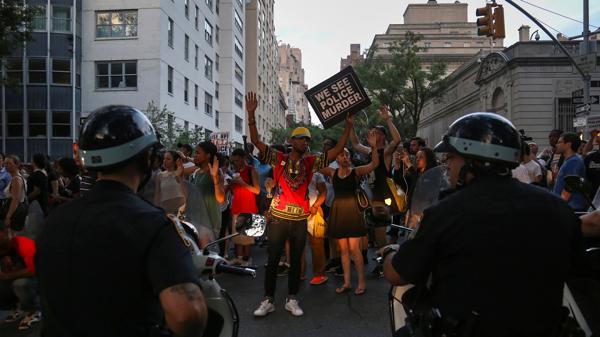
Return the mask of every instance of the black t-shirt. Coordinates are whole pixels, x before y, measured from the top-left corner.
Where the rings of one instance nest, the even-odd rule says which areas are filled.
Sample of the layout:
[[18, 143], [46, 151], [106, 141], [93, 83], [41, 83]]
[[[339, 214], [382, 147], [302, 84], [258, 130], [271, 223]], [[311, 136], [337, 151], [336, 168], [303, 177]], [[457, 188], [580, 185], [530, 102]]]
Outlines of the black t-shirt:
[[158, 297], [159, 293], [166, 288], [183, 283], [198, 282], [190, 253], [163, 211], [143, 200], [121, 183], [110, 181], [98, 181], [93, 189], [84, 196], [58, 207], [48, 218], [38, 242], [37, 253], [35, 259], [44, 319], [43, 336], [149, 336], [149, 330], [163, 321], [163, 315]]
[[595, 151], [590, 153], [586, 156], [584, 160], [586, 171], [587, 177], [591, 184], [590, 198], [594, 198], [597, 190], [600, 185], [600, 151]]
[[389, 188], [387, 184], [387, 178], [391, 176], [391, 175], [386, 166], [385, 160], [384, 149], [378, 149], [377, 155], [379, 156], [379, 165], [375, 168], [374, 173], [375, 179], [373, 183], [372, 189], [373, 193], [373, 200], [376, 201], [382, 202], [389, 197]]
[[27, 192], [28, 196], [33, 190], [35, 186], [40, 190], [40, 194], [30, 202], [37, 200], [41, 206], [42, 210], [46, 211], [48, 202], [49, 191], [48, 187], [49, 185], [48, 181], [48, 177], [41, 171], [35, 171], [28, 177], [27, 184]]
[[500, 177], [476, 180], [466, 188], [449, 196], [436, 205], [426, 210], [421, 224], [415, 238], [403, 244], [392, 262], [395, 269], [404, 280], [413, 284], [425, 284], [431, 275], [432, 284], [430, 289], [433, 301], [443, 315], [464, 321], [472, 310], [479, 314], [475, 336], [482, 337], [517, 336], [549, 336], [548, 332], [559, 323], [563, 284], [581, 256], [581, 236], [579, 220], [565, 202], [556, 196], [538, 187], [521, 183], [513, 179]]

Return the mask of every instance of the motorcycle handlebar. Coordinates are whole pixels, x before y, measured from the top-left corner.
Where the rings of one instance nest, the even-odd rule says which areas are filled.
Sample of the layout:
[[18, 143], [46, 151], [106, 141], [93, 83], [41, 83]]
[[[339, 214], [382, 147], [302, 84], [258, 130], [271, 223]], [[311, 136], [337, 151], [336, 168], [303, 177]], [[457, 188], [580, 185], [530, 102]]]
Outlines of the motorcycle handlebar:
[[222, 272], [225, 273], [240, 275], [246, 276], [250, 276], [254, 278], [256, 277], [256, 271], [252, 269], [248, 268], [233, 266], [228, 265], [221, 263], [216, 266], [216, 271], [220, 273]]

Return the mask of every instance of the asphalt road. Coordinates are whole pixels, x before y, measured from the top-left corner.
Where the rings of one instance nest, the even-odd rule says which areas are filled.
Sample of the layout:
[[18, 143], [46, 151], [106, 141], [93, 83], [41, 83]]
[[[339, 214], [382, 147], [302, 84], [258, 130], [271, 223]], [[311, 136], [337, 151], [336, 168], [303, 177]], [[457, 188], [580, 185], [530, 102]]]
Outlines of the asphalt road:
[[[277, 277], [276, 311], [263, 318], [254, 318], [252, 313], [259, 304], [263, 296], [264, 264], [266, 260], [266, 248], [257, 248], [254, 249], [254, 261], [259, 267], [256, 279], [231, 275], [221, 275], [217, 277], [221, 286], [229, 292], [237, 307], [240, 317], [240, 329], [239, 336], [258, 337], [282, 336], [299, 337], [315, 336], [372, 337], [391, 335], [387, 303], [388, 284], [382, 279], [367, 278], [367, 292], [361, 296], [356, 296], [351, 292], [340, 295], [335, 293], [335, 288], [341, 285], [342, 279], [329, 274], [329, 281], [323, 285], [311, 286], [308, 281], [311, 277], [310, 258], [308, 258], [307, 275], [308, 279], [301, 286], [299, 301], [305, 313], [303, 317], [294, 317], [283, 308], [287, 291], [287, 276]], [[0, 336], [7, 337], [20, 336], [35, 337], [39, 336], [39, 327], [23, 333], [17, 330], [18, 322], [10, 324], [3, 323], [7, 311], [0, 311]], [[369, 261], [367, 272], [373, 268], [375, 262]], [[353, 276], [353, 286], [356, 287], [356, 277]]]

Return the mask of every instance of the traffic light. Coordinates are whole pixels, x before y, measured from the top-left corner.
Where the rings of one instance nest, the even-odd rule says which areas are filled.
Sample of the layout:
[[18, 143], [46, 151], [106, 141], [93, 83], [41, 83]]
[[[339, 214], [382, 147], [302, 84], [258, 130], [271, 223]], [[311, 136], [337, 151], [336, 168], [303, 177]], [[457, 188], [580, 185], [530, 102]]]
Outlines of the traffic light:
[[504, 11], [502, 5], [496, 5], [498, 6], [494, 9], [493, 20], [493, 37], [496, 38], [505, 38], [505, 30], [504, 15]]
[[477, 36], [493, 36], [493, 15], [492, 4], [487, 4], [486, 7], [477, 8], [476, 13], [477, 18], [478, 16], [477, 23]]

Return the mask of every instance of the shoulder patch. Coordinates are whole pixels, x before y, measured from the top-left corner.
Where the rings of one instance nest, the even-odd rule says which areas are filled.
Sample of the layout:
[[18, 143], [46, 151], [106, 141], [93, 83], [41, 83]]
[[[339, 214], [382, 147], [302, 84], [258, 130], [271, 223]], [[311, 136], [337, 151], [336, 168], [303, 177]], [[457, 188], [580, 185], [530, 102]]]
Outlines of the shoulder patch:
[[186, 247], [191, 248], [192, 244], [190, 240], [186, 235], [185, 231], [181, 223], [180, 223], [179, 219], [172, 214], [167, 214], [168, 219], [170, 220], [174, 227], [182, 242]]

